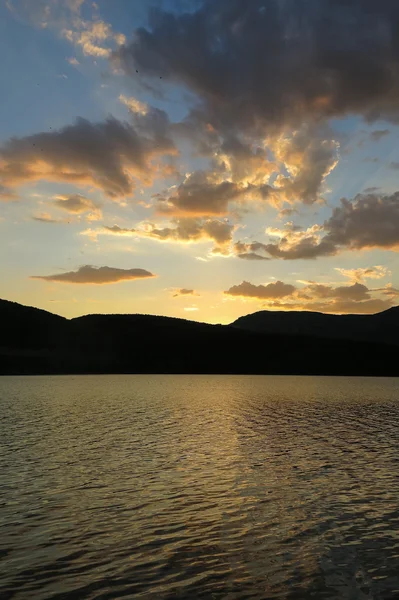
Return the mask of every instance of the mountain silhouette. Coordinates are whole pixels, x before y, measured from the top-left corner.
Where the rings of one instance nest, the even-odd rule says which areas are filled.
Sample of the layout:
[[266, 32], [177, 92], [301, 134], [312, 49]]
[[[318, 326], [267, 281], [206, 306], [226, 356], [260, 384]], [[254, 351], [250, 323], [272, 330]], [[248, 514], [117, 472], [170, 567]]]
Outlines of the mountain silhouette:
[[399, 375], [398, 308], [376, 315], [360, 316], [352, 315], [338, 316], [313, 313], [289, 313], [261, 312], [241, 318], [231, 325], [212, 325], [175, 318], [147, 315], [89, 315], [69, 320], [45, 311], [0, 299], [0, 374], [127, 373], [311, 374], [338, 375]]
[[399, 307], [393, 307], [383, 312], [370, 315], [339, 315], [300, 311], [285, 312], [281, 311], [261, 311], [241, 317], [234, 322], [231, 326], [249, 331], [266, 334], [285, 334], [315, 336], [330, 339], [334, 339], [381, 342], [399, 345]]

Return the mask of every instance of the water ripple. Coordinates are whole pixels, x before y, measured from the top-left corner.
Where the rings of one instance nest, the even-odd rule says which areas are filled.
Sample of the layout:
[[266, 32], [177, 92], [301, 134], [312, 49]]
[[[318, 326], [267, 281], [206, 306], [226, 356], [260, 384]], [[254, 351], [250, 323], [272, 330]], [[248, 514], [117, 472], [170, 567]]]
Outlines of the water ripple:
[[3, 477], [0, 492], [0, 597], [9, 600], [141, 598], [145, 600], [278, 598], [292, 600], [312, 598], [393, 599], [399, 598], [399, 402], [399, 380], [391, 379], [210, 376], [92, 376], [84, 377], [5, 377], [0, 380], [0, 471]]

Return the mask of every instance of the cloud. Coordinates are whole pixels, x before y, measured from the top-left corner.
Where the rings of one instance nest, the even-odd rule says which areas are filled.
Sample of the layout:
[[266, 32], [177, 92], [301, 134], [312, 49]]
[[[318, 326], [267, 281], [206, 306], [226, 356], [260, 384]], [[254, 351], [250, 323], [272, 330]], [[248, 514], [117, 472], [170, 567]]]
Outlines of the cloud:
[[67, 60], [68, 63], [74, 66], [78, 66], [80, 64], [78, 60], [74, 57], [69, 57]]
[[36, 214], [32, 215], [32, 219], [36, 221], [47, 223], [65, 223], [65, 219], [59, 219], [53, 218], [50, 214], [46, 212]]
[[298, 214], [298, 212], [296, 209], [292, 208], [285, 208], [280, 210], [278, 216], [281, 219], [285, 219], [283, 218], [291, 216], [294, 214]]
[[31, 276], [31, 279], [38, 279], [46, 281], [79, 284], [100, 284], [115, 283], [123, 281], [156, 277], [151, 273], [143, 269], [123, 269], [108, 267], [96, 267], [89, 265], [85, 265], [74, 271], [45, 276]]
[[199, 294], [195, 292], [196, 291], [192, 289], [180, 288], [182, 289], [178, 289], [172, 290], [173, 296], [175, 298], [183, 296], [199, 296]]
[[80, 215], [88, 212], [91, 213], [88, 220], [97, 220], [102, 218], [102, 213], [99, 207], [91, 200], [79, 194], [60, 196], [54, 199], [52, 203], [54, 206], [71, 214]]
[[262, 0], [254, 2], [239, 0], [205, 0], [196, 10], [178, 15], [159, 10], [152, 12], [149, 28], [137, 28], [131, 42], [121, 47], [113, 57], [126, 72], [134, 74], [136, 69], [146, 76], [182, 84], [201, 99], [203, 112], [213, 127], [226, 129], [237, 128], [248, 131], [267, 127], [277, 129], [284, 125], [296, 126], [300, 123], [356, 113], [371, 121], [383, 118], [394, 121], [398, 118], [399, 56], [397, 50], [397, 30], [399, 23], [399, 6], [396, 0], [368, 0], [347, 2], [332, 0]]
[[176, 218], [171, 220], [170, 226], [163, 227], [152, 223], [141, 223], [138, 228], [130, 229], [117, 226], [105, 226], [99, 230], [87, 230], [81, 233], [92, 237], [103, 234], [133, 236], [150, 238], [165, 242], [192, 243], [211, 241], [215, 243], [212, 253], [226, 255], [228, 254], [235, 226], [226, 221], [214, 219], [184, 218]]
[[187, 175], [185, 179], [179, 186], [175, 187], [168, 193], [156, 195], [157, 204], [156, 206], [158, 213], [180, 216], [222, 216], [228, 213], [230, 203], [243, 197], [248, 190], [246, 186], [240, 185], [227, 180], [221, 181], [215, 180], [211, 173], [207, 173], [202, 171], [197, 171]]
[[261, 251], [267, 251], [267, 245], [257, 242], [247, 243], [238, 241], [234, 244], [233, 251], [235, 255], [239, 258], [247, 260], [254, 261], [270, 260], [270, 256], [265, 256], [259, 253]]
[[0, 183], [0, 200], [5, 201], [12, 200], [16, 200], [17, 196], [11, 189], [5, 186]]
[[317, 301], [304, 303], [298, 302], [291, 302], [287, 303], [275, 301], [264, 306], [268, 309], [291, 311], [294, 310], [338, 314], [375, 314], [391, 308], [394, 303], [390, 300], [385, 300], [376, 298], [359, 302], [351, 300], [343, 300], [324, 302]]
[[[322, 201], [326, 179], [338, 163], [339, 155], [339, 143], [333, 139], [333, 133], [327, 126], [315, 125], [304, 125], [296, 131], [285, 131], [280, 135], [270, 136], [250, 142], [242, 135], [217, 132], [214, 128], [208, 135], [208, 141], [204, 140], [203, 124], [194, 120], [185, 131], [188, 138], [198, 149], [198, 154], [210, 158], [210, 172], [201, 171], [189, 174], [170, 200], [172, 204], [169, 210], [179, 206], [185, 210], [211, 210], [220, 212], [228, 210], [229, 202], [248, 200], [271, 204], [279, 208], [285, 203], [292, 204], [299, 202], [310, 204]], [[210, 209], [206, 201], [208, 194], [218, 194]], [[175, 124], [172, 129], [177, 137], [181, 129]], [[230, 200], [221, 195], [220, 190], [232, 195]], [[191, 202], [187, 200], [187, 195], [191, 198]]]
[[[302, 6], [303, 2], [264, 0], [244, 4], [241, 0], [222, 0], [216, 3], [207, 0], [198, 9], [185, 14], [173, 15], [163, 11], [153, 11], [149, 29], [137, 29], [131, 42], [114, 53], [113, 60], [127, 73], [135, 76], [138, 69], [143, 78], [156, 81], [158, 77], [186, 86], [196, 97], [197, 102], [178, 130], [195, 144], [200, 154], [211, 157], [214, 168], [229, 186], [236, 185], [256, 186], [259, 190], [247, 189], [255, 200], [258, 196], [279, 208], [284, 202], [312, 204], [323, 199], [325, 181], [337, 164], [339, 157], [339, 143], [322, 119], [346, 113], [342, 103], [347, 95], [348, 113], [353, 111], [352, 100], [346, 91], [359, 76], [358, 68], [342, 58], [351, 51], [342, 42], [342, 31], [339, 25], [335, 35], [327, 28], [326, 36], [321, 39], [320, 32], [330, 13], [332, 22], [339, 22], [345, 30], [349, 25], [331, 2], [312, 0]], [[192, 205], [178, 195], [172, 203], [179, 209], [180, 199], [184, 209]], [[306, 14], [307, 35], [296, 35], [302, 28], [302, 13]], [[226, 214], [226, 202], [221, 201], [222, 206], [210, 214]], [[360, 95], [354, 84], [352, 94]], [[330, 42], [332, 55], [326, 56]], [[371, 95], [376, 89], [368, 85]], [[191, 210], [198, 210], [198, 204]]]
[[[286, 47], [287, 41], [292, 42], [279, 17], [279, 2], [272, 0], [267, 4], [252, 3], [246, 8], [237, 0], [222, 0], [216, 4], [206, 1], [197, 11], [173, 16], [161, 11], [151, 11], [153, 20], [150, 31], [140, 29], [135, 32], [132, 43], [115, 52], [112, 59], [135, 76], [140, 67], [140, 80], [144, 86], [148, 84], [147, 76], [176, 79], [185, 84], [198, 95], [195, 106], [181, 123], [169, 125], [169, 135], [189, 139], [198, 154], [211, 160], [210, 171], [201, 170], [188, 174], [181, 184], [157, 196], [157, 208], [160, 213], [177, 216], [220, 216], [228, 214], [233, 205], [245, 201], [268, 203], [280, 208], [285, 202], [310, 204], [323, 200], [325, 180], [338, 162], [338, 143], [326, 125], [312, 118], [319, 108], [325, 108], [325, 97], [317, 96], [306, 119], [295, 119], [295, 130], [287, 105], [291, 95], [283, 88], [283, 98], [278, 99], [281, 70], [272, 64], [276, 60], [274, 43], [270, 59], [259, 63], [270, 26], [269, 17], [275, 13], [276, 21], [271, 32], [283, 49], [286, 63], [293, 59]], [[80, 17], [74, 19], [74, 29], [63, 28], [64, 35], [87, 53], [106, 55], [110, 50], [97, 43], [112, 40], [114, 35], [109, 25], [98, 19], [84, 21]], [[121, 94], [119, 98], [129, 109], [132, 117], [147, 116], [150, 107], [138, 99]], [[214, 54], [213, 35], [223, 43], [210, 63], [205, 57]], [[236, 51], [234, 67], [227, 50], [229, 46]], [[190, 45], [197, 42], [201, 55], [195, 56]], [[277, 114], [283, 106], [288, 109], [280, 123]], [[291, 16], [294, 24], [299, 15], [294, 9]], [[297, 78], [298, 68], [296, 63], [291, 73]], [[175, 45], [183, 37], [185, 41], [183, 47]], [[219, 72], [220, 59], [225, 67]], [[239, 84], [236, 77], [244, 76]], [[171, 65], [175, 59], [178, 69]], [[267, 76], [274, 80], [268, 83]], [[147, 122], [154, 119], [153, 113]]]
[[86, 219], [89, 221], [95, 221], [102, 218], [102, 212], [99, 206], [89, 199], [78, 194], [71, 194], [69, 195], [59, 196], [54, 198], [49, 204], [69, 214], [71, 216], [67, 219], [55, 218], [50, 213], [46, 212], [39, 213], [32, 216], [33, 220], [51, 223], [63, 223], [70, 222], [70, 217], [79, 216], [86, 214]]
[[113, 199], [119, 199], [131, 195], [138, 179], [144, 184], [150, 185], [156, 175], [162, 172], [163, 164], [154, 160], [164, 155], [175, 155], [177, 150], [167, 134], [168, 118], [164, 112], [153, 109], [146, 116], [136, 115], [132, 124], [110, 117], [104, 122], [93, 123], [80, 117], [74, 124], [55, 131], [39, 133], [21, 138], [11, 138], [0, 147], [0, 187], [11, 189], [32, 182], [43, 180], [71, 183], [83, 187], [94, 186]]
[[112, 52], [112, 47], [122, 45], [126, 40], [123, 34], [114, 32], [110, 24], [103, 21], [98, 18], [92, 21], [87, 21], [75, 18], [73, 21], [74, 28], [65, 28], [60, 32], [63, 37], [81, 49], [82, 53], [87, 56], [91, 56], [97, 58], [108, 58]]
[[352, 249], [377, 248], [388, 248], [393, 249], [399, 247], [399, 191], [391, 195], [379, 196], [371, 194], [367, 195], [359, 194], [352, 203], [345, 199], [341, 200], [341, 205], [333, 210], [332, 215], [324, 224], [324, 229], [327, 233], [326, 237], [336, 245]]
[[389, 163], [389, 168], [393, 169], [394, 170], [399, 170], [399, 162], [398, 162], [393, 161]]
[[129, 110], [133, 113], [138, 113], [142, 115], [146, 115], [149, 111], [149, 107], [147, 103], [139, 101], [139, 100], [133, 97], [126, 97], [125, 95], [121, 94], [119, 97], [120, 102], [127, 106]]
[[391, 133], [392, 132], [388, 129], [385, 129], [381, 130], [375, 130], [370, 133], [370, 139], [375, 142], [378, 142], [383, 138]]
[[321, 225], [314, 225], [303, 231], [296, 231], [289, 227], [282, 229], [267, 229], [268, 234], [279, 239], [278, 243], [262, 244], [262, 249], [273, 258], [279, 258], [287, 260], [298, 259], [311, 259], [323, 256], [332, 256], [344, 250], [360, 250], [377, 248], [395, 250], [399, 247], [399, 192], [390, 195], [380, 196], [373, 194], [358, 194], [353, 201], [342, 199], [340, 205], [333, 209], [331, 217]]
[[228, 290], [224, 292], [226, 295], [246, 298], [265, 299], [283, 298], [292, 295], [296, 290], [295, 286], [279, 281], [265, 285], [255, 285], [245, 281], [240, 284], [232, 287]]
[[235, 243], [234, 248], [235, 255], [242, 259], [259, 260], [267, 260], [271, 258], [282, 258], [286, 259], [305, 258], [315, 258], [324, 254], [329, 255], [335, 253], [335, 249], [330, 246], [327, 242], [323, 247], [321, 238], [322, 226], [316, 224], [305, 230], [291, 222], [287, 222], [283, 229], [268, 227], [265, 232], [272, 238], [277, 238], [279, 243], [262, 243], [257, 241], [249, 243], [239, 241]]
[[379, 288], [373, 291], [376, 291], [383, 292], [383, 294], [388, 296], [392, 298], [399, 296], [399, 289], [394, 288], [392, 285], [393, 284], [388, 284], [383, 288]]
[[[374, 291], [359, 283], [347, 286], [335, 286], [310, 282], [301, 288], [279, 281], [266, 285], [255, 285], [245, 281], [224, 292], [228, 296], [267, 302], [262, 306], [267, 309], [290, 310], [302, 310], [341, 314], [350, 313], [366, 314], [385, 310], [393, 306], [397, 290], [389, 286]], [[384, 297], [375, 297], [378, 293]]]
[[290, 136], [285, 135], [278, 139], [273, 147], [276, 160], [283, 163], [288, 175], [279, 175], [275, 182], [274, 187], [279, 196], [279, 200], [291, 203], [300, 202], [310, 205], [321, 200], [323, 185], [327, 177], [333, 170], [338, 162], [339, 143], [331, 138], [332, 133], [325, 128], [304, 126]]
[[[94, 3], [85, 3], [85, 13], [91, 13], [91, 19], [83, 19], [80, 12], [86, 0], [7, 0], [6, 4], [12, 14], [20, 20], [27, 21], [33, 25], [42, 29], [48, 28], [57, 31], [59, 35], [75, 45], [84, 55], [99, 58], [108, 58], [113, 50], [126, 41], [124, 34], [113, 31], [112, 26], [100, 19], [97, 13], [98, 6]], [[79, 64], [73, 62], [70, 64]]]
[[230, 135], [220, 136], [213, 128], [209, 131], [209, 124], [204, 126], [207, 132], [207, 141], [200, 138], [200, 144], [197, 140], [198, 131], [204, 125], [193, 120], [192, 125], [191, 137], [198, 146], [200, 154], [211, 157], [213, 169], [220, 177], [239, 185], [250, 186], [261, 186], [269, 183], [271, 175], [278, 170], [278, 165], [271, 158], [262, 140], [244, 140], [236, 135]]
[[349, 278], [351, 281], [360, 282], [366, 279], [381, 279], [386, 277], [391, 274], [387, 267], [379, 265], [373, 267], [352, 269], [336, 268], [335, 270], [342, 274], [345, 277]]
[[366, 300], [370, 300], [370, 296], [368, 288], [365, 285], [358, 283], [348, 286], [333, 287], [329, 285], [310, 283], [298, 293], [298, 297], [306, 299], [312, 298], [313, 299], [325, 299], [330, 298], [345, 301], [353, 301], [358, 302]]

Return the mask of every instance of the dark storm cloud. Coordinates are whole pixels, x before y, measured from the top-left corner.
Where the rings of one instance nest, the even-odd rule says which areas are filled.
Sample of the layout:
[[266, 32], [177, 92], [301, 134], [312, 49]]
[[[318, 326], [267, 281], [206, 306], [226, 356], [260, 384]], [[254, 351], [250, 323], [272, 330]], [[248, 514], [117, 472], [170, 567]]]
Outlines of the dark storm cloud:
[[220, 129], [233, 128], [250, 131], [266, 124], [271, 129], [326, 117], [357, 113], [371, 121], [381, 118], [398, 120], [399, 64], [399, 2], [395, 0], [249, 0], [205, 0], [197, 11], [177, 15], [158, 10], [152, 12], [149, 29], [137, 29], [130, 43], [121, 47], [114, 56], [125, 71], [134, 74], [137, 68], [141, 74], [183, 84], [202, 99], [202, 110], [212, 125]]
[[101, 284], [114, 283], [122, 281], [132, 280], [155, 277], [155, 275], [143, 269], [123, 269], [108, 267], [96, 267], [89, 265], [85, 265], [74, 271], [45, 276], [31, 276], [31, 279], [39, 279], [52, 282], [57, 282], [79, 284]]

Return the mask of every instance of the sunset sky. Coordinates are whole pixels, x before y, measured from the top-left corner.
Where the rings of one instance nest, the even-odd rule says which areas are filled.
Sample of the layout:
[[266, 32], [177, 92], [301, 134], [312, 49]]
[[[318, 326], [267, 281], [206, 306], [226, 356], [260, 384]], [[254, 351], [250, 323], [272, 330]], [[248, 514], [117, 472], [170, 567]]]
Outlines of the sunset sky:
[[375, 313], [399, 304], [399, 2], [395, 0], [96, 0], [0, 0], [1, 109], [0, 114], [0, 297], [72, 317], [89, 313], [148, 313], [180, 317], [224, 324], [255, 310], [313, 310], [332, 313]]

